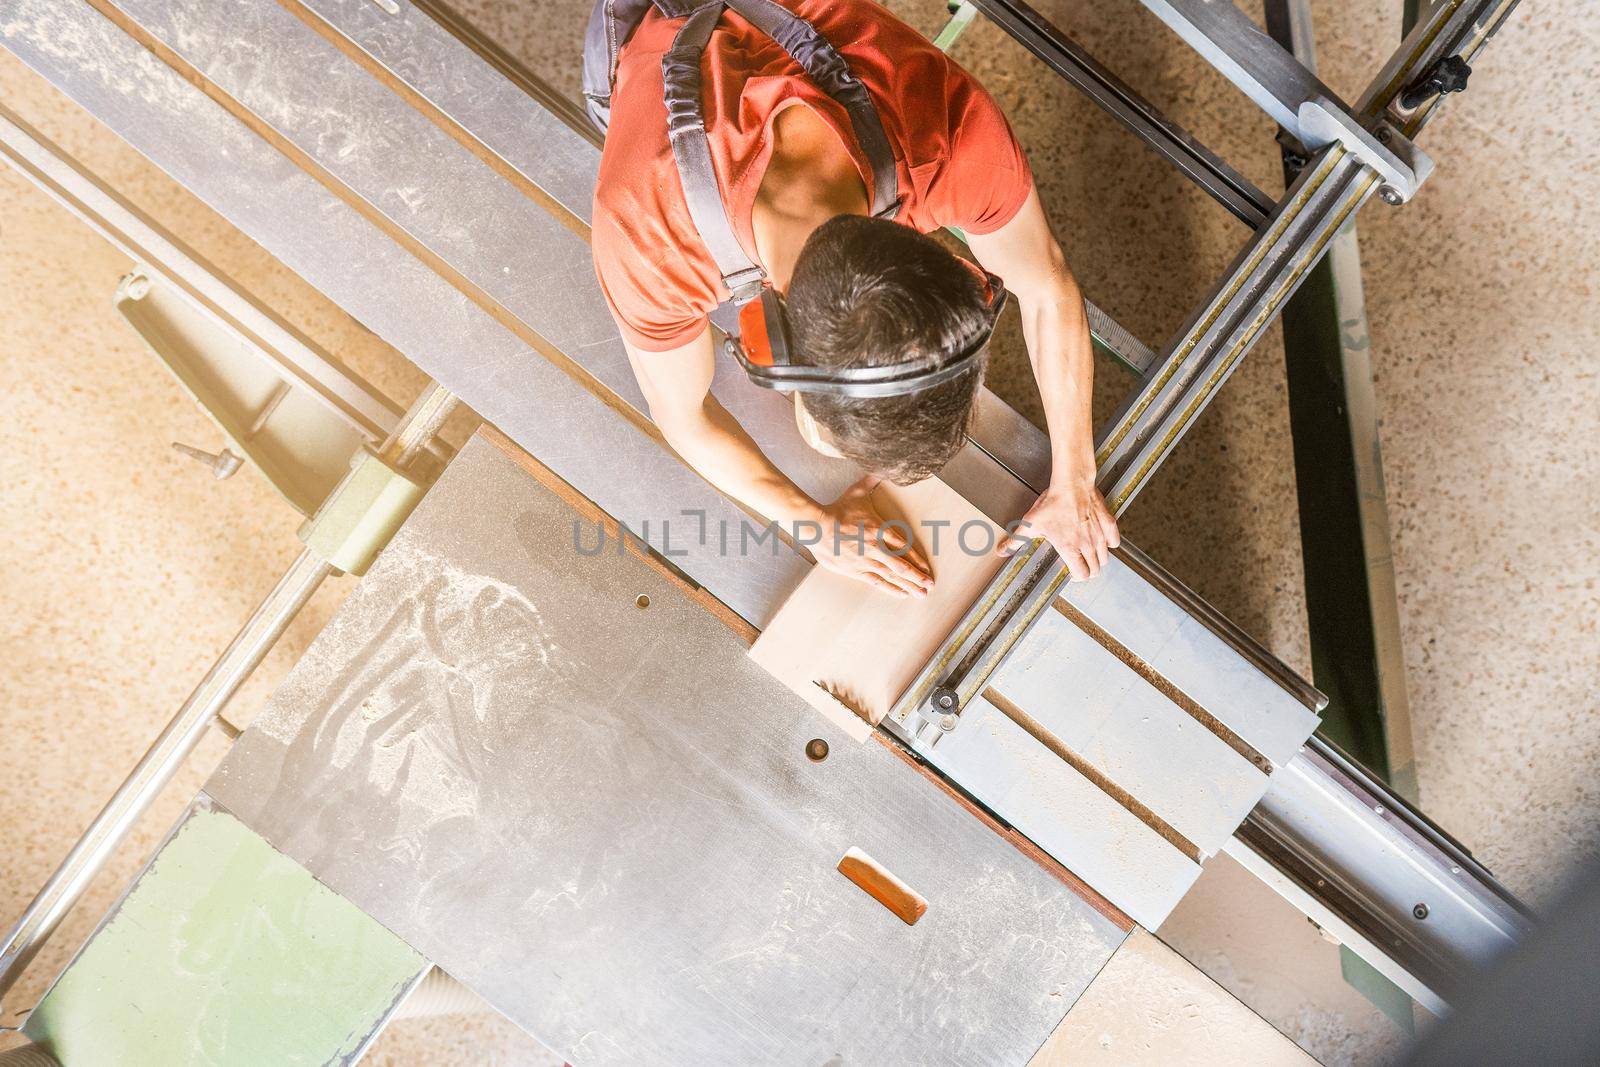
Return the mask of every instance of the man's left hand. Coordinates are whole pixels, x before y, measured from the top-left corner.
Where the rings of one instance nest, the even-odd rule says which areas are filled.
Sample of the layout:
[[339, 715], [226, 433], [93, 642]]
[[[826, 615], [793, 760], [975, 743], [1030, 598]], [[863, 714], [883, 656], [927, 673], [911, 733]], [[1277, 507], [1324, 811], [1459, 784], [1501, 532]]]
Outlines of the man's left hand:
[[1049, 541], [1063, 560], [1074, 580], [1084, 581], [1097, 575], [1107, 560], [1110, 549], [1119, 546], [1120, 537], [1116, 521], [1092, 481], [1081, 481], [1062, 485], [1053, 485], [1038, 498], [1012, 535], [1002, 540], [996, 551], [1007, 557], [1024, 547], [1031, 538], [1042, 537]]

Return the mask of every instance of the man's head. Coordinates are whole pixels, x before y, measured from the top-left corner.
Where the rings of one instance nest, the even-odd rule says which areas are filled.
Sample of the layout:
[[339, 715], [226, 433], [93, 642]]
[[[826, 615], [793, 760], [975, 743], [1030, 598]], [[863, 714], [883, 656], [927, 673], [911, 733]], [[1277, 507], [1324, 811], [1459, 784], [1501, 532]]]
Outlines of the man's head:
[[[992, 317], [977, 274], [934, 240], [898, 223], [858, 216], [838, 216], [818, 228], [807, 241], [796, 264], [786, 297], [790, 344], [797, 363], [830, 368], [877, 366], [950, 355], [971, 344], [988, 326]], [[936, 474], [962, 445], [987, 357], [982, 356], [954, 380], [903, 396], [863, 399], [810, 393], [799, 400], [801, 429], [868, 470], [904, 485]]]

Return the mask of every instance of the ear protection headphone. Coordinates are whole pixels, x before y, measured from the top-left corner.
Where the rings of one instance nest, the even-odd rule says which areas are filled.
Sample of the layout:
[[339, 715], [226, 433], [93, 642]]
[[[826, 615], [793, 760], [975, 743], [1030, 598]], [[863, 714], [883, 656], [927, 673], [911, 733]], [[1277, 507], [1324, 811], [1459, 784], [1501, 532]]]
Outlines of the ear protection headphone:
[[977, 337], [955, 354], [866, 367], [824, 368], [795, 362], [789, 336], [786, 311], [782, 296], [770, 286], [763, 287], [759, 296], [738, 308], [737, 333], [730, 332], [725, 341], [726, 348], [754, 384], [777, 391], [811, 393], [844, 397], [873, 398], [906, 395], [950, 381], [968, 369], [982, 353], [990, 339], [1007, 295], [1000, 277], [981, 270], [988, 321]]

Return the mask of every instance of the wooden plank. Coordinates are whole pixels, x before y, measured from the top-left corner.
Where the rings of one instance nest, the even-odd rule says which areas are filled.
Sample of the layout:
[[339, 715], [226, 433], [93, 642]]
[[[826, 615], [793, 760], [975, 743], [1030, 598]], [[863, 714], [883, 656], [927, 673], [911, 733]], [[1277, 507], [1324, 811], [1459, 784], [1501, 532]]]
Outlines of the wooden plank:
[[989, 685], [1024, 710], [1067, 747], [1147, 807], [1206, 854], [1218, 851], [1266, 790], [1267, 776], [1107, 649], [1055, 610], [1046, 610]]
[[[1156, 929], [1200, 875], [1200, 866], [1039, 742], [988, 701], [979, 697], [963, 712], [961, 727], [942, 740], [937, 749], [940, 767], [962, 782], [984, 783], [973, 791], [978, 800], [998, 810], [1018, 813], [1015, 827], [1053, 855], [1061, 858], [1074, 873], [1146, 929]], [[1003, 781], [993, 772], [1009, 764], [1017, 771]]]
[[924, 600], [907, 600], [891, 596], [850, 578], [818, 567], [796, 588], [751, 649], [751, 657], [787, 686], [830, 717], [853, 715], [875, 726], [915, 678], [1004, 561], [991, 552], [1001, 531], [960, 495], [936, 478], [908, 487], [884, 483], [874, 490], [871, 498], [885, 519], [903, 521], [934, 571], [934, 589]]

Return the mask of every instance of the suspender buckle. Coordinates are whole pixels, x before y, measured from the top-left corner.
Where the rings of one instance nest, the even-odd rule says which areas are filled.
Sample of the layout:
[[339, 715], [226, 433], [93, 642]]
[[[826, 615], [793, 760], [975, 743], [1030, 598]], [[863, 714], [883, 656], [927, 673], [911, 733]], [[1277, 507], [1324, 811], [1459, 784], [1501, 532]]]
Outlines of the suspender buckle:
[[729, 302], [737, 308], [761, 296], [766, 280], [765, 272], [758, 266], [753, 266], [723, 277], [722, 281], [731, 293]]

